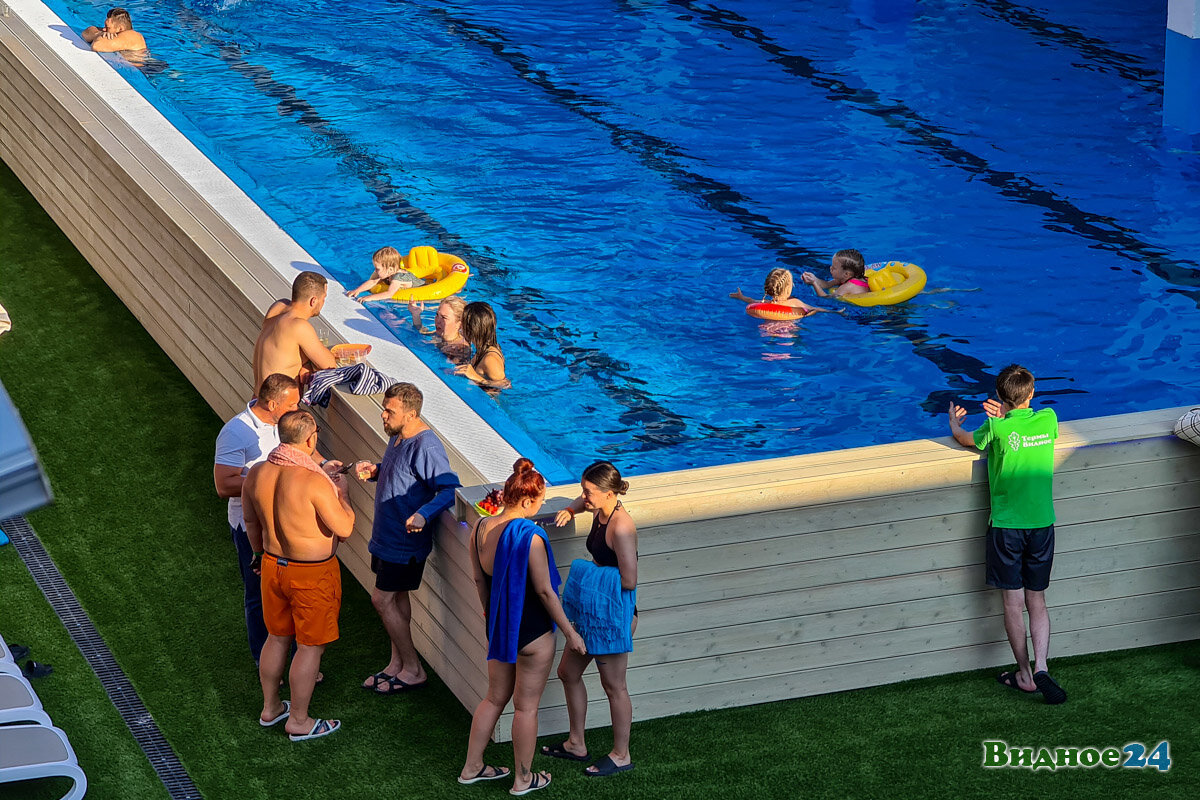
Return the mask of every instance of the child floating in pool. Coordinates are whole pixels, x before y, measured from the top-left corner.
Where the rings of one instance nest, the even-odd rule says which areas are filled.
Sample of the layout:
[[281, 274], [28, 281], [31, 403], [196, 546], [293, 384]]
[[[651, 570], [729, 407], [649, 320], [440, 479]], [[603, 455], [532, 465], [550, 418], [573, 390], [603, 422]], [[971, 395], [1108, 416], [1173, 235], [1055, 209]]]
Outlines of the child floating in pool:
[[[386, 246], [374, 252], [372, 259], [374, 270], [370, 278], [354, 289], [346, 292], [347, 296], [362, 302], [389, 300], [398, 290], [423, 285], [422, 281], [410, 272], [403, 269], [404, 261], [400, 253], [394, 247]], [[378, 292], [371, 292], [376, 287], [380, 288]], [[363, 298], [358, 296], [367, 293]]]
[[820, 279], [813, 272], [803, 272], [802, 277], [803, 282], [811, 285], [819, 296], [843, 296], [868, 293], [870, 289], [865, 277], [865, 261], [861, 253], [853, 248], [837, 251], [831, 262], [831, 280]]
[[747, 296], [741, 292], [740, 287], [728, 296], [748, 304], [752, 304], [761, 302], [789, 306], [799, 310], [804, 317], [814, 313], [830, 310], [808, 305], [791, 295], [794, 284], [792, 273], [788, 269], [778, 268], [772, 270], [767, 276], [764, 283], [764, 297], [760, 300]]

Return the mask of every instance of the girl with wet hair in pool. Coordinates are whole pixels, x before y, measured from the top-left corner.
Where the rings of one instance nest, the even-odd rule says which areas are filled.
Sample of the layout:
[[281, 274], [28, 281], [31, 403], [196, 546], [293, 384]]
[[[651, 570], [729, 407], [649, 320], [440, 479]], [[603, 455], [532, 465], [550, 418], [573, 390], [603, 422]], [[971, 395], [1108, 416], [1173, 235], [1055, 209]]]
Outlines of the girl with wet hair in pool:
[[471, 346], [463, 335], [462, 322], [463, 313], [467, 303], [461, 296], [453, 295], [442, 300], [438, 305], [432, 330], [423, 327], [421, 315], [425, 308], [425, 303], [409, 300], [408, 307], [414, 327], [422, 334], [433, 334], [433, 343], [454, 365], [464, 365], [471, 357]]
[[770, 271], [764, 281], [764, 294], [761, 300], [753, 298], [742, 293], [740, 287], [728, 296], [748, 304], [763, 303], [769, 303], [791, 307], [800, 310], [802, 318], [813, 313], [829, 310], [811, 306], [792, 296], [794, 282], [792, 274], [788, 269], [777, 268]]
[[503, 510], [495, 517], [480, 519], [467, 543], [477, 590], [484, 609], [488, 639], [488, 690], [473, 714], [466, 761], [457, 781], [466, 784], [505, 778], [511, 771], [484, 763], [484, 751], [510, 698], [515, 710], [512, 726], [514, 761], [512, 794], [520, 795], [546, 787], [551, 781], [550, 773], [531, 771], [537, 736], [538, 708], [555, 654], [555, 626], [561, 627], [566, 637], [566, 650], [582, 655], [586, 653], [584, 642], [567, 618], [558, 597], [559, 575], [546, 533], [529, 519], [537, 515], [545, 500], [545, 481], [528, 459], [519, 459], [503, 488]]
[[802, 277], [803, 282], [811, 285], [819, 296], [844, 296], [869, 293], [870, 288], [865, 275], [865, 261], [861, 253], [854, 249], [844, 249], [836, 252], [831, 261], [831, 280], [823, 280], [811, 272], [803, 272]]
[[504, 356], [497, 342], [497, 325], [495, 312], [488, 303], [476, 301], [465, 305], [462, 316], [462, 325], [463, 335], [474, 350], [473, 359], [468, 363], [455, 368], [455, 374], [462, 375], [474, 382], [490, 388], [500, 389], [509, 388], [511, 384], [506, 377]]
[[585, 545], [593, 560], [575, 559], [563, 591], [563, 606], [587, 644], [587, 652], [564, 651], [558, 669], [566, 697], [570, 726], [570, 737], [558, 744], [541, 747], [542, 754], [580, 762], [591, 760], [585, 742], [585, 721], [588, 699], [582, 676], [588, 664], [594, 659], [609, 702], [613, 733], [613, 750], [583, 771], [587, 777], [604, 777], [634, 769], [629, 750], [632, 708], [626, 682], [628, 660], [637, 623], [636, 593], [637, 577], [637, 527], [619, 499], [629, 489], [615, 465], [601, 460], [584, 469], [581, 481], [582, 494], [556, 515], [556, 526], [564, 526], [582, 511], [592, 512], [594, 519]]

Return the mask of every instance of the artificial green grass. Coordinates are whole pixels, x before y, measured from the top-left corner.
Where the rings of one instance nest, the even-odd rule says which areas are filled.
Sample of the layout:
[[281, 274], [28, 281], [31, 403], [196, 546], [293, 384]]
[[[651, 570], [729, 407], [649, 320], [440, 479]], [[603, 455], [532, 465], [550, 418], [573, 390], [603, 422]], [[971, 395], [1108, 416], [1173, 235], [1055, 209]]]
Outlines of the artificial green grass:
[[[0, 339], [0, 376], [23, 414], [56, 490], [57, 503], [29, 518], [200, 789], [210, 798], [307, 797], [501, 797], [507, 782], [463, 788], [454, 782], [464, 754], [469, 716], [439, 681], [412, 696], [378, 697], [357, 685], [386, 662], [387, 641], [365, 592], [346, 574], [341, 640], [330, 647], [323, 665], [327, 680], [314, 697], [313, 714], [342, 718], [346, 728], [327, 740], [291, 745], [279, 730], [264, 731], [255, 723], [261, 699], [244, 638], [238, 575], [221, 503], [212, 489], [212, 445], [221, 422], [11, 175], [0, 167], [0, 298], [13, 316], [14, 330]], [[968, 673], [820, 697], [636, 723], [633, 734], [634, 773], [606, 780], [585, 779], [574, 764], [539, 757], [534, 767], [554, 772], [553, 796], [681, 798], [722, 797], [999, 797], [1024, 792], [1043, 797], [1092, 799], [1100, 795], [1192, 798], [1198, 781], [1195, 723], [1200, 682], [1200, 643], [1192, 643], [1054, 661], [1054, 673], [1072, 695], [1067, 705], [1052, 708], [996, 684], [989, 673]], [[1171, 740], [1173, 765], [1169, 772], [1103, 768], [1035, 772], [981, 769], [984, 738], [1026, 746], [1115, 746]], [[0, 606], [6, 619], [32, 600], [0, 583]], [[589, 733], [589, 748], [598, 757], [611, 746], [609, 730]], [[493, 744], [488, 760], [511, 765], [511, 748]], [[101, 787], [94, 797], [130, 797]]]
[[[0, 632], [10, 644], [15, 642], [31, 647], [31, 658], [54, 667], [53, 675], [31, 681], [46, 712], [67, 734], [89, 780], [89, 797], [121, 797], [133, 800], [164, 800], [169, 796], [98, 680], [34, 581], [12, 545], [0, 547]], [[68, 779], [21, 782], [9, 794], [0, 787], [0, 797], [61, 798], [72, 783]]]

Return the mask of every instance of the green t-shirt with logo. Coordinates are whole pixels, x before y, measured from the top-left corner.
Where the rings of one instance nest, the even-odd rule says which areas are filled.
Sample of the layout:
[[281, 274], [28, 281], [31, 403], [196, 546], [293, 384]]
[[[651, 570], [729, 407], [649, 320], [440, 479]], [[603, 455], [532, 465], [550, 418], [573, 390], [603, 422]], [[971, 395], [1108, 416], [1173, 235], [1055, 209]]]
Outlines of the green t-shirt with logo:
[[1054, 465], [1054, 442], [1058, 436], [1058, 421], [1053, 409], [1012, 409], [1002, 418], [989, 418], [973, 435], [976, 446], [988, 454], [988, 473], [991, 498], [991, 523], [993, 527], [1028, 529], [1047, 527], [1055, 522], [1052, 494], [1052, 480]]

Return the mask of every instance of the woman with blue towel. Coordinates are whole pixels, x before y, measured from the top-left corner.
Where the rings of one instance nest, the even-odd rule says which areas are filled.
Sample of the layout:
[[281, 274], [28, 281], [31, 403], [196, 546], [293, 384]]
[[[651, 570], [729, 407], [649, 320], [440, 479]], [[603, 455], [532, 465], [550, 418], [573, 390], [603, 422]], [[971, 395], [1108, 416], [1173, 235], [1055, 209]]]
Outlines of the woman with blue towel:
[[529, 519], [537, 514], [545, 500], [545, 481], [528, 459], [518, 459], [503, 489], [503, 510], [497, 516], [480, 520], [470, 539], [469, 546], [477, 590], [484, 610], [488, 637], [488, 690], [473, 716], [466, 761], [458, 779], [462, 785], [508, 777], [509, 769], [484, 764], [484, 750], [507, 703], [513, 699], [515, 712], [511, 729], [514, 753], [513, 787], [509, 794], [520, 796], [548, 786], [552, 777], [546, 771], [532, 772], [532, 761], [536, 745], [539, 703], [546, 685], [555, 650], [554, 627], [561, 627], [566, 637], [566, 650], [582, 657], [586, 652], [585, 643], [568, 620], [558, 597], [559, 575], [546, 533]]
[[575, 559], [563, 590], [563, 608], [585, 640], [587, 653], [565, 650], [557, 670], [565, 691], [570, 723], [570, 737], [559, 744], [540, 748], [543, 754], [575, 761], [590, 761], [585, 741], [586, 689], [581, 678], [589, 662], [595, 660], [609, 703], [614, 738], [612, 751], [584, 770], [585, 776], [602, 777], [632, 770], [634, 766], [628, 751], [633, 710], [626, 683], [627, 663], [637, 622], [636, 594], [637, 576], [637, 531], [634, 522], [619, 500], [629, 489], [616, 467], [606, 460], [589, 465], [581, 479], [582, 494], [556, 516], [556, 526], [563, 527], [581, 511], [593, 513], [593, 523], [585, 545], [594, 560]]

